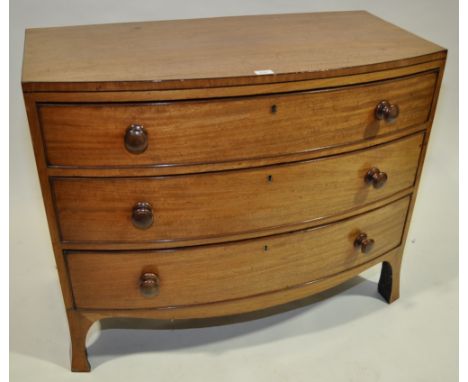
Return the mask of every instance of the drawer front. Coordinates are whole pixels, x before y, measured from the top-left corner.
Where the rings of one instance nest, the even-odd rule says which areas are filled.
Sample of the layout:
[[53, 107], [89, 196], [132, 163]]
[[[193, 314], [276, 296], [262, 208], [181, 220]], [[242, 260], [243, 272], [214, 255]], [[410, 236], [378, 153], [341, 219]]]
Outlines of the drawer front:
[[[47, 151], [48, 164], [53, 166], [112, 167], [155, 165], [175, 165], [226, 162], [230, 161], [272, 157], [355, 143], [371, 138], [384, 135], [425, 122], [428, 118], [437, 76], [433, 72], [412, 77], [327, 91], [316, 91], [278, 95], [212, 100], [122, 104], [46, 104], [39, 106], [39, 114]], [[399, 107], [399, 117], [392, 123], [376, 119], [375, 108], [383, 99]], [[137, 127], [127, 130], [130, 125], [143, 125], [143, 134]]]
[[[332, 216], [389, 196], [412, 186], [414, 182], [424, 134], [420, 133], [391, 143], [360, 151], [307, 162], [245, 170], [177, 176], [137, 178], [54, 178], [52, 184], [62, 238], [66, 242], [105, 242], [124, 243], [153, 242], [181, 242], [185, 240], [196, 240], [221, 237], [281, 227], [289, 230], [291, 225], [306, 223], [319, 218]], [[378, 168], [388, 176], [387, 182], [378, 189], [364, 180], [366, 175], [371, 168]]]
[[[302, 285], [332, 275], [361, 264], [398, 246], [401, 240], [409, 201], [408, 197], [373, 211], [335, 224], [309, 230], [222, 245], [202, 246], [182, 249], [145, 252], [119, 253], [73, 253], [66, 255], [76, 305], [80, 308], [139, 308], [172, 307], [223, 301], [266, 293]], [[355, 240], [361, 234], [367, 234], [367, 247], [356, 245]], [[146, 288], [140, 287], [144, 278]], [[369, 251], [370, 240], [375, 242]], [[154, 296], [147, 296], [151, 293], [160, 293]]]

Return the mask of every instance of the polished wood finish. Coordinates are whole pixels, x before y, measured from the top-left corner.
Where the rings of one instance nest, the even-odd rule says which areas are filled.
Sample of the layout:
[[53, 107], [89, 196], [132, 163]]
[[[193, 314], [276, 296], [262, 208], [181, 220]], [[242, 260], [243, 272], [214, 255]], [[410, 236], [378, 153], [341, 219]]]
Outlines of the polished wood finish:
[[[372, 257], [381, 255], [399, 246], [410, 198], [405, 198], [382, 208], [338, 223], [314, 229], [285, 234], [279, 236], [221, 245], [138, 253], [70, 253], [67, 257], [74, 297], [78, 308], [128, 309], [133, 308], [160, 308], [209, 303], [242, 298], [309, 283], [356, 266]], [[138, 282], [141, 272], [156, 272], [161, 279], [160, 294], [151, 300], [140, 294]], [[355, 247], [356, 232], [366, 232], [376, 240], [372, 253], [363, 251]]]
[[[22, 84], [35, 155], [72, 341], [72, 371], [90, 371], [86, 351], [86, 334], [93, 322], [110, 317], [133, 317], [178, 320], [236, 315], [276, 307], [338, 285], [374, 265], [383, 263], [378, 290], [388, 303], [399, 298], [400, 267], [445, 65], [446, 50], [361, 11], [317, 14], [278, 15], [38, 29], [27, 31]], [[258, 75], [253, 71], [271, 69], [274, 74]]]
[[[370, 211], [412, 194], [414, 187], [409, 187], [387, 197], [364, 205], [358, 206], [346, 211], [342, 211], [338, 214], [330, 216], [326, 216], [285, 227], [284, 226], [269, 228], [264, 230], [244, 232], [223, 237], [221, 241], [236, 241], [269, 236], [291, 231], [303, 230], [317, 227], [328, 224]], [[140, 250], [145, 249], [149, 250], [156, 249], [170, 249], [174, 247], [174, 242], [168, 241], [162, 241], [158, 242], [150, 241], [137, 241], [133, 242], [62, 242], [61, 247], [65, 250], [82, 250], [86, 251], [101, 250]], [[220, 238], [216, 237], [206, 238], [187, 239], [177, 245], [183, 247], [199, 245], [203, 245], [220, 242]]]
[[[437, 84], [440, 84], [441, 77], [440, 71], [443, 66], [443, 61], [429, 61], [421, 64], [369, 73], [304, 81], [297, 81], [264, 85], [237, 86], [201, 89], [148, 91], [136, 92], [92, 92], [70, 93], [25, 93], [25, 99], [34, 104], [38, 104], [54, 102], [93, 102], [132, 101], [175, 100], [189, 98], [204, 99], [255, 94], [266, 94], [290, 92], [308, 89], [323, 89], [328, 87], [345, 86], [379, 80], [411, 75], [431, 70], [437, 73]], [[436, 97], [433, 97], [430, 114], [431, 118], [425, 123], [387, 134], [346, 145], [327, 147], [312, 151], [296, 154], [289, 154], [282, 156], [237, 161], [233, 162], [207, 163], [201, 163], [183, 166], [147, 166], [139, 168], [138, 172], [139, 176], [156, 176], [227, 170], [237, 168], [249, 168], [294, 161], [306, 160], [373, 146], [394, 138], [405, 136], [429, 128], [433, 113]], [[134, 176], [134, 167], [106, 168], [74, 168], [49, 167], [46, 172], [51, 176], [91, 176], [95, 177], [126, 176]], [[38, 144], [44, 145], [43, 139], [39, 138]], [[39, 128], [34, 116], [34, 127]]]
[[[208, 83], [210, 87], [307, 79], [381, 70], [388, 66], [396, 67], [443, 58], [446, 52], [443, 48], [418, 37], [363, 11], [231, 17], [186, 20], [32, 29], [26, 31], [22, 80], [25, 91], [39, 91], [45, 89], [56, 91], [70, 90], [81, 91], [85, 90], [102, 91], [127, 89], [134, 90], [172, 88], [193, 88]], [[255, 75], [257, 70], [272, 70], [272, 75]]]
[[82, 309], [71, 311], [75, 315], [84, 319], [87, 325], [75, 325], [75, 321], [71, 321], [71, 329], [75, 337], [72, 360], [72, 371], [90, 371], [86, 353], [82, 340], [86, 335], [91, 323], [102, 319], [120, 317], [124, 318], [131, 317], [146, 319], [153, 319], [166, 320], [172, 324], [182, 319], [202, 318], [207, 319], [216, 318], [221, 316], [234, 315], [234, 320], [241, 314], [261, 310], [262, 312], [271, 307], [281, 307], [291, 301], [295, 302], [338, 285], [354, 277], [365, 270], [379, 263], [386, 264], [386, 268], [392, 269], [393, 276], [390, 283], [385, 283], [386, 288], [379, 291], [387, 294], [389, 303], [399, 298], [399, 278], [401, 263], [401, 256], [402, 248], [399, 247], [381, 256], [372, 259], [338, 274], [323, 278], [312, 283], [308, 283], [291, 288], [266, 294], [253, 296], [249, 298], [226, 301], [217, 303], [185, 306], [177, 309], [119, 309], [115, 310], [109, 309]]
[[[245, 298], [206, 304], [181, 306], [176, 309], [158, 308], [130, 309], [76, 309], [91, 320], [98, 320], [110, 317], [124, 317], [153, 318], [173, 321], [185, 319], [208, 318], [247, 313], [265, 309], [301, 299], [323, 291], [345, 282], [373, 266], [385, 262], [392, 264], [392, 269], [396, 269], [402, 256], [402, 248], [401, 246], [381, 256], [376, 257], [357, 266], [321, 279], [311, 283], [307, 283], [269, 293], [252, 296]], [[399, 285], [395, 277], [392, 284], [391, 293], [398, 299]]]
[[79, 312], [74, 310], [67, 310], [67, 316], [69, 324], [72, 349], [71, 370], [75, 372], [86, 372], [90, 371], [90, 365], [88, 361], [86, 347], [86, 334], [93, 323], [94, 322]]
[[[189, 165], [175, 166], [148, 166], [138, 167], [138, 176], [155, 177], [173, 175], [186, 175], [190, 173], [205, 173], [239, 169], [243, 169], [256, 168], [279, 164], [305, 161], [368, 148], [417, 133], [426, 131], [430, 123], [424, 123], [419, 125], [392, 133], [350, 144], [330, 147], [324, 147], [313, 151], [294, 154], [288, 154], [280, 156], [227, 162], [207, 163], [201, 163]], [[48, 166], [47, 173], [52, 177], [132, 177], [135, 173], [135, 167], [117, 167], [111, 168], [93, 167], [62, 167]]]
[[125, 147], [127, 151], [133, 154], [141, 154], [147, 149], [148, 143], [147, 133], [143, 126], [135, 124], [131, 124], [126, 130], [124, 137]]
[[[67, 242], [172, 242], [176, 245], [183, 245], [183, 241], [203, 238], [212, 241], [226, 240], [226, 236], [252, 231], [258, 231], [281, 227], [285, 230], [291, 229], [294, 225], [337, 214], [389, 196], [414, 184], [423, 135], [418, 134], [398, 141], [355, 153], [312, 161], [265, 168], [195, 175], [155, 178], [80, 179], [76, 178], [59, 178], [52, 180], [62, 239]], [[132, 206], [140, 199], [152, 204], [156, 221], [150, 228], [143, 230], [134, 230], [130, 220]], [[384, 187], [376, 189], [367, 185], [363, 180], [368, 168], [376, 163], [390, 175]]]
[[159, 293], [160, 287], [160, 279], [158, 275], [154, 273], [150, 272], [146, 272], [141, 275], [140, 280], [140, 284], [139, 286], [141, 295], [146, 298], [156, 297]]
[[400, 113], [400, 109], [398, 105], [394, 104], [392, 104], [388, 101], [385, 100], [380, 102], [377, 106], [375, 110], [375, 115], [378, 120], [383, 120], [388, 123], [394, 123], [395, 121], [398, 117]]
[[137, 202], [133, 207], [131, 219], [134, 227], [141, 229], [146, 229], [150, 228], [153, 224], [154, 220], [153, 211], [150, 203], [146, 202]]
[[262, 84], [228, 85], [216, 87], [209, 87], [209, 82], [205, 82], [206, 87], [185, 89], [174, 88], [154, 90], [125, 90], [52, 92], [47, 90], [31, 92], [24, 91], [25, 98], [32, 95], [39, 102], [67, 102], [71, 103], [80, 102], [132, 102], [204, 99], [274, 94], [279, 94], [298, 91], [307, 91], [313, 89], [327, 89], [335, 87], [353, 85], [398, 78], [430, 71], [438, 72], [444, 61], [444, 56], [429, 61], [417, 60], [421, 62], [395, 67], [386, 63], [379, 71], [361, 72], [350, 72], [347, 76], [330, 77], [322, 76], [316, 79], [304, 80], [294, 79], [301, 74], [295, 73], [288, 76], [292, 79], [286, 82], [277, 82]]
[[362, 253], [367, 254], [371, 252], [374, 246], [375, 242], [375, 240], [368, 237], [369, 236], [365, 233], [360, 233], [356, 238], [354, 242], [354, 246], [360, 249]]
[[68, 273], [63, 255], [57, 223], [54, 204], [45, 162], [45, 152], [42, 144], [37, 113], [37, 107], [34, 98], [30, 97], [25, 97], [25, 103], [30, 129], [31, 136], [33, 143], [33, 148], [38, 171], [42, 194], [44, 202], [54, 255], [59, 277], [64, 302], [66, 309], [70, 309], [74, 306], [72, 293], [70, 287]]
[[[156, 165], [160, 166], [223, 162], [288, 155], [350, 144], [390, 134], [423, 123], [428, 119], [437, 75], [433, 71], [425, 74], [397, 80], [334, 90], [231, 99], [145, 104], [45, 104], [40, 106], [40, 116], [47, 151], [48, 163], [53, 166], [72, 167], [115, 167]], [[386, 120], [380, 121], [375, 117], [375, 108], [383, 96], [399, 103], [401, 114], [396, 123], [390, 124]], [[142, 125], [146, 133], [137, 135], [142, 141], [142, 150], [135, 149], [131, 154], [122, 143], [129, 124]], [[276, 113], [270, 112], [273, 104], [276, 108]], [[141, 154], [133, 155], [136, 150]]]
[[377, 189], [381, 188], [384, 186], [388, 179], [388, 175], [384, 172], [379, 170], [377, 167], [372, 167], [366, 174], [364, 179], [367, 184], [372, 184], [373, 187]]

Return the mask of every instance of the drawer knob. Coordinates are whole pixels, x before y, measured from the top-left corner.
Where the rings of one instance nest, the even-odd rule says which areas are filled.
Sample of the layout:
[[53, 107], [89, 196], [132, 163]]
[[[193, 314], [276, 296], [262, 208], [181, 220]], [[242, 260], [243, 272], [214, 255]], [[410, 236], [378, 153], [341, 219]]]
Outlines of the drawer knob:
[[145, 297], [153, 297], [158, 295], [159, 293], [160, 280], [158, 276], [154, 273], [147, 272], [149, 273], [143, 273], [140, 278], [140, 290], [141, 294]]
[[148, 144], [148, 140], [146, 131], [142, 125], [132, 124], [127, 128], [124, 140], [126, 149], [131, 153], [135, 154], [139, 154], [144, 152], [147, 148]]
[[367, 237], [369, 236], [365, 233], [360, 233], [356, 238], [354, 242], [354, 246], [361, 249], [361, 252], [365, 254], [369, 253], [372, 249], [374, 245], [375, 241]]
[[148, 229], [153, 223], [154, 218], [153, 217], [153, 213], [152, 208], [150, 204], [146, 202], [137, 202], [133, 208], [132, 215], [132, 222], [135, 227], [141, 229]]
[[372, 184], [374, 188], [378, 189], [379, 188], [383, 187], [383, 186], [386, 182], [388, 178], [388, 175], [384, 172], [380, 171], [378, 168], [374, 167], [369, 170], [365, 176], [365, 182], [368, 184]]
[[398, 105], [394, 104], [392, 104], [386, 100], [382, 100], [377, 106], [375, 110], [375, 115], [378, 120], [384, 120], [389, 123], [391, 123], [395, 121], [399, 115], [399, 109]]

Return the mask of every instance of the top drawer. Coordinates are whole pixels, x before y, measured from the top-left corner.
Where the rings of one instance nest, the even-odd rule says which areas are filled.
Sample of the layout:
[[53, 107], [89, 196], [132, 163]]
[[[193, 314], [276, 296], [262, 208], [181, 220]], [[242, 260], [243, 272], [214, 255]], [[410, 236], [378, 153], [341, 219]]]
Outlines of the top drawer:
[[[161, 165], [181, 165], [203, 163], [213, 163], [278, 156], [349, 144], [390, 133], [425, 122], [428, 118], [436, 81], [436, 73], [432, 72], [394, 80], [322, 91], [316, 91], [238, 98], [148, 103], [100, 104], [41, 104], [38, 109], [46, 147], [48, 164], [52, 166], [77, 167], [115, 167]], [[375, 113], [376, 106], [385, 99], [399, 107], [399, 116], [392, 122], [377, 119]], [[142, 125], [144, 132], [131, 143], [130, 125]], [[143, 152], [135, 153], [127, 148], [126, 140], [134, 150]]]

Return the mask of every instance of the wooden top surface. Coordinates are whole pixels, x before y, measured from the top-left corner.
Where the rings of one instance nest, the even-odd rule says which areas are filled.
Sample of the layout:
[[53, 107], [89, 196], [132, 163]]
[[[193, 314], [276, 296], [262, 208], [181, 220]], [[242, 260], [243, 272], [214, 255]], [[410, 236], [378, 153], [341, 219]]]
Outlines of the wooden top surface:
[[[363, 11], [247, 16], [65, 27], [30, 29], [26, 30], [22, 81], [24, 91], [45, 90], [111, 90], [134, 89], [162, 89], [216, 86], [227, 86], [318, 78], [398, 67], [445, 57], [445, 49], [414, 35]], [[257, 75], [254, 71], [270, 70], [275, 74]]]

